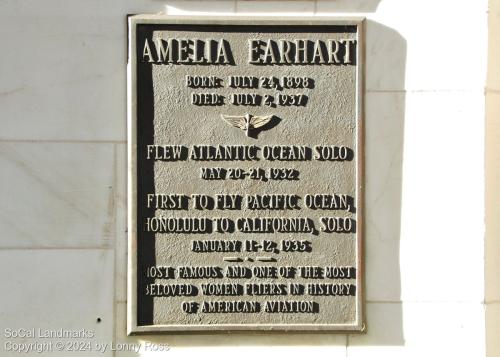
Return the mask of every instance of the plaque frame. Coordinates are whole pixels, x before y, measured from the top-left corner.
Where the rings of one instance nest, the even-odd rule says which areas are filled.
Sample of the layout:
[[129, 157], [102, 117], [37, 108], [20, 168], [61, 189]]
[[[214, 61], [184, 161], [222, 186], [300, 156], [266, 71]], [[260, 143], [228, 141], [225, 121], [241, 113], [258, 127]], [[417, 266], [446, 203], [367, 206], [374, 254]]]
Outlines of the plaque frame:
[[[199, 333], [233, 331], [239, 332], [250, 331], [282, 332], [293, 331], [345, 333], [366, 332], [364, 287], [365, 283], [364, 259], [364, 109], [365, 17], [281, 17], [269, 16], [258, 18], [243, 16], [234, 17], [193, 16], [195, 17], [162, 15], [129, 15], [127, 21], [128, 28], [127, 61], [127, 232], [128, 237], [127, 278], [127, 334], [185, 333]], [[223, 25], [228, 26], [254, 25], [309, 26], [348, 25], [357, 27], [357, 41], [356, 102], [357, 124], [356, 141], [356, 203], [357, 213], [356, 217], [357, 253], [356, 265], [358, 275], [356, 310], [357, 319], [355, 324], [211, 324], [189, 325], [137, 325], [137, 220], [137, 207], [136, 203], [137, 189], [137, 156], [136, 127], [137, 123], [136, 80], [136, 26], [141, 24]]]

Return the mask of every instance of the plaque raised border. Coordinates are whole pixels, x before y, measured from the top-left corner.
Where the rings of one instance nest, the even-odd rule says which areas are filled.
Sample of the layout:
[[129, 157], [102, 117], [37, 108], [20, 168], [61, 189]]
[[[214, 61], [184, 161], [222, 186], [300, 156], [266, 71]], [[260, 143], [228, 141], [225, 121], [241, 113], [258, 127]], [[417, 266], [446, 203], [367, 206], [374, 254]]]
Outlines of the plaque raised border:
[[[262, 17], [258, 18], [246, 17], [212, 17], [200, 16], [192, 17], [157, 15], [136, 15], [128, 17], [128, 52], [127, 75], [127, 132], [128, 174], [127, 191], [128, 255], [127, 294], [127, 331], [128, 335], [142, 333], [215, 332], [230, 331], [276, 331], [361, 332], [365, 331], [364, 312], [364, 267], [363, 263], [364, 215], [364, 130], [363, 126], [364, 110], [364, 18], [360, 17]], [[136, 201], [137, 193], [137, 180], [136, 176], [137, 162], [137, 152], [136, 131], [137, 119], [136, 52], [136, 26], [141, 24], [220, 25], [224, 26], [245, 25], [315, 26], [334, 26], [345, 25], [356, 26], [357, 30], [356, 87], [357, 118], [356, 145], [356, 202], [357, 212], [356, 216], [357, 254], [356, 323], [352, 324], [217, 324], [183, 325], [137, 325], [137, 207]]]

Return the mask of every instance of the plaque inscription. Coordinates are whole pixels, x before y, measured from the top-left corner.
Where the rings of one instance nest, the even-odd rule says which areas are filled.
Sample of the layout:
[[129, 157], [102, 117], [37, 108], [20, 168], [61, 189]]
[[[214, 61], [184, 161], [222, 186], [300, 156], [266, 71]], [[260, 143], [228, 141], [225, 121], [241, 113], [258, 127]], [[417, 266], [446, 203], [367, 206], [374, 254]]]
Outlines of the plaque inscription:
[[129, 259], [128, 332], [227, 330], [320, 330], [359, 331], [363, 329], [362, 224], [362, 21], [358, 19], [238, 19], [184, 18], [140, 15], [129, 17], [129, 90], [128, 95], [129, 141]]

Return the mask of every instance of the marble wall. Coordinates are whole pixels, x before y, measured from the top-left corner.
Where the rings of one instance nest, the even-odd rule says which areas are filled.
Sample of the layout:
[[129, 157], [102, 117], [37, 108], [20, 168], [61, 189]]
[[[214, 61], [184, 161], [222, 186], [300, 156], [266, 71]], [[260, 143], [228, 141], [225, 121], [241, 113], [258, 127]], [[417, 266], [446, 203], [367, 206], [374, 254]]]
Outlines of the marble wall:
[[[52, 329], [88, 329], [96, 332], [93, 341], [127, 343], [152, 341], [167, 344], [171, 349], [164, 355], [255, 355], [376, 356], [481, 356], [486, 354], [485, 307], [498, 314], [499, 299], [492, 274], [485, 306], [484, 250], [485, 230], [485, 86], [487, 73], [488, 7], [487, 0], [437, 0], [196, 1], [126, 0], [121, 1], [5, 0], [0, 2], [0, 29], [3, 45], [0, 60], [0, 273], [2, 285], [0, 300], [0, 348], [13, 339], [5, 336], [5, 329], [33, 328]], [[180, 15], [317, 16], [350, 15], [367, 17], [366, 40], [366, 303], [368, 332], [364, 334], [206, 334], [202, 335], [126, 336], [126, 259], [127, 249], [126, 202], [126, 14], [160, 13]], [[489, 73], [488, 100], [498, 104], [500, 88]], [[487, 126], [491, 144], [498, 138], [498, 119], [492, 119]], [[135, 352], [93, 351], [86, 355], [137, 356]], [[16, 356], [20, 353], [2, 350], [1, 356]], [[65, 356], [69, 354], [55, 351], [48, 355]], [[488, 167], [496, 168], [494, 154]], [[498, 7], [491, 16], [498, 21]], [[499, 323], [491, 317], [489, 327]], [[140, 356], [155, 355], [142, 350]]]

